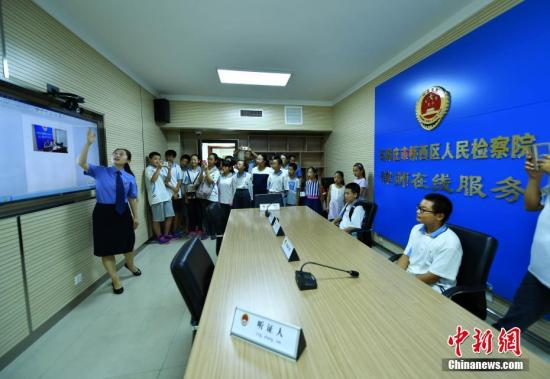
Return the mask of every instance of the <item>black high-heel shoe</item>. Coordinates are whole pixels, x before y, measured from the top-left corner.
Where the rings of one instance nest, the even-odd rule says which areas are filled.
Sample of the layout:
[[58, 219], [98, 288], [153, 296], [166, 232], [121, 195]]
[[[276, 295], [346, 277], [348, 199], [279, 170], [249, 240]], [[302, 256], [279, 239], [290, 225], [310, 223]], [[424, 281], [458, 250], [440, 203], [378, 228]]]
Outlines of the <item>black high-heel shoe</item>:
[[113, 293], [119, 295], [117, 294], [122, 294], [124, 291], [124, 287], [121, 287], [117, 289], [115, 288], [113, 283], [111, 283], [113, 291]]
[[139, 268], [138, 270], [137, 268], [137, 271], [131, 271], [127, 264], [125, 262], [124, 266], [135, 276], [139, 276], [143, 274], [142, 273]]

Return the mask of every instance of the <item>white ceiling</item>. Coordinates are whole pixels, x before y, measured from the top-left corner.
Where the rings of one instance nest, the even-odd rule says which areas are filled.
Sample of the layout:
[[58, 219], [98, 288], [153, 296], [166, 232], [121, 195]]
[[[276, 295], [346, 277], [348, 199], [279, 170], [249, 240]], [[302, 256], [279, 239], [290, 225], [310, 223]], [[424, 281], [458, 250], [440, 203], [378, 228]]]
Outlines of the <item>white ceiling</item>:
[[[252, 99], [263, 102], [273, 102], [330, 105], [352, 91], [366, 78], [371, 77], [424, 45], [491, 2], [491, 0], [205, 0], [33, 0], [42, 8], [145, 87], [156, 94], [182, 99], [240, 101]], [[219, 84], [216, 68], [287, 71], [293, 74], [286, 88], [229, 85]]]

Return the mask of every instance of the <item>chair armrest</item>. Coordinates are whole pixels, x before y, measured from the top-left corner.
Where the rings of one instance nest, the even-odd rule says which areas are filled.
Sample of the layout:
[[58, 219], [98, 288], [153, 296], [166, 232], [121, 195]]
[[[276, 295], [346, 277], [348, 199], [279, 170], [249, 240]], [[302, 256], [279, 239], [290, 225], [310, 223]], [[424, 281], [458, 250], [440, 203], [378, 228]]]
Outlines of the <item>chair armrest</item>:
[[403, 254], [395, 254], [391, 256], [387, 259], [392, 262], [396, 262]]
[[486, 290], [486, 286], [482, 285], [474, 285], [472, 286], [456, 286], [448, 289], [442, 293], [445, 297], [451, 298], [454, 296], [459, 294], [470, 293], [485, 292]]

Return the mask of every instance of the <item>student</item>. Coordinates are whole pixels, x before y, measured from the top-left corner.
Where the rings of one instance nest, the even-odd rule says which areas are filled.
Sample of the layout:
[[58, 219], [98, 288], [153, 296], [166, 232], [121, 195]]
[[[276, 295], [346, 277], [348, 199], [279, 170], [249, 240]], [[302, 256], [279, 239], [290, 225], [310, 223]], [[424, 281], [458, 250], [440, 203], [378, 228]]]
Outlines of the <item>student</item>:
[[[289, 158], [289, 162], [292, 163], [296, 164], [297, 167], [295, 171], [295, 175], [300, 178], [302, 177], [302, 171], [301, 166], [297, 163], [295, 154], [294, 156], [292, 153], [288, 158]], [[287, 169], [288, 169], [288, 167], [284, 167]]]
[[512, 304], [505, 316], [494, 325], [499, 331], [502, 327], [507, 330], [516, 326], [524, 331], [535, 322], [550, 311], [550, 183], [543, 186], [541, 182], [544, 174], [550, 174], [550, 156], [546, 156], [538, 162], [539, 170], [537, 171], [532, 161], [532, 157], [528, 154], [525, 167], [528, 177], [528, 182], [524, 197], [525, 208], [529, 211], [540, 211], [531, 248], [530, 264], [524, 277], [514, 296]]
[[[220, 177], [220, 172], [218, 168], [219, 160], [217, 154], [213, 153], [208, 155], [207, 162], [203, 164], [202, 170], [203, 174], [201, 178], [201, 182], [206, 182], [210, 188], [211, 191], [207, 199], [201, 199], [203, 215], [207, 215], [207, 209], [215, 204], [219, 202], [218, 182]], [[215, 224], [212, 222], [212, 218], [205, 217], [205, 224], [206, 234], [200, 238], [205, 239], [209, 236], [212, 240], [216, 238]]]
[[116, 263], [114, 255], [125, 254], [125, 267], [136, 276], [141, 275], [141, 271], [135, 266], [133, 252], [135, 240], [135, 235], [134, 231], [139, 225], [137, 209], [137, 199], [138, 191], [135, 178], [130, 168], [131, 154], [128, 150], [119, 148], [114, 150], [112, 157], [113, 166], [109, 167], [99, 166], [87, 163], [89, 147], [95, 142], [96, 136], [90, 129], [87, 134], [87, 141], [80, 154], [78, 164], [83, 169], [85, 174], [95, 178], [96, 184], [96, 203], [93, 213], [93, 235], [94, 255], [100, 257], [104, 267], [111, 279], [112, 290], [116, 294], [121, 294], [124, 290], [117, 274]]
[[[172, 204], [172, 195], [170, 191], [165, 185], [171, 181], [171, 175], [167, 163], [161, 161], [160, 153], [152, 151], [149, 155], [149, 164], [145, 170], [145, 182], [150, 206], [152, 213], [152, 222], [153, 230], [159, 244], [164, 244], [169, 242], [171, 238], [169, 234], [174, 216], [174, 210]], [[164, 222], [163, 234], [161, 230], [160, 222]]]
[[267, 185], [267, 181], [270, 175], [273, 171], [271, 167], [267, 167], [267, 162], [266, 158], [264, 154], [258, 154], [256, 160], [256, 167], [254, 167], [252, 171], [253, 183], [253, 195], [255, 196], [260, 194], [264, 194], [268, 193]]
[[356, 236], [355, 232], [361, 228], [363, 220], [365, 216], [365, 210], [360, 204], [361, 200], [359, 199], [360, 189], [359, 185], [355, 183], [348, 183], [345, 187], [344, 197], [346, 204], [339, 214], [334, 220], [333, 223], [346, 233]]
[[281, 194], [284, 200], [288, 186], [287, 181], [288, 180], [287, 175], [285, 175], [281, 168], [282, 164], [282, 161], [280, 157], [274, 157], [271, 162], [272, 173], [269, 176], [267, 183], [268, 192], [274, 194]]
[[334, 183], [329, 186], [327, 201], [328, 215], [328, 220], [331, 221], [335, 219], [340, 213], [343, 208], [344, 204], [344, 196], [345, 188], [344, 175], [342, 171], [336, 171], [334, 175]]
[[282, 170], [284, 174], [288, 176], [288, 166], [289, 162], [285, 154], [280, 154], [279, 156], [281, 160], [281, 170]]
[[188, 206], [189, 211], [188, 213], [189, 217], [188, 230], [190, 239], [196, 236], [202, 237], [203, 233], [202, 229], [203, 219], [203, 214], [201, 204], [201, 199], [196, 197], [196, 192], [200, 183], [202, 175], [202, 171], [199, 165], [199, 158], [197, 154], [190, 155], [190, 165], [188, 169], [184, 170], [184, 183], [185, 193], [184, 191], [185, 200]]
[[[182, 237], [189, 228], [189, 204], [185, 200], [185, 182], [183, 177], [182, 180], [182, 184], [180, 190], [180, 196], [182, 200], [181, 216], [181, 220], [178, 226], [182, 226], [181, 227], [182, 232], [183, 230]], [[180, 167], [183, 175], [184, 171], [188, 170], [190, 165], [190, 155], [184, 153], [180, 158]]]
[[295, 206], [299, 205], [301, 184], [301, 180], [296, 176], [296, 172], [297, 166], [295, 163], [288, 163], [288, 170], [287, 189], [287, 194], [285, 204], [287, 206]]
[[320, 193], [321, 184], [318, 178], [317, 170], [313, 167], [309, 167], [307, 170], [307, 180], [305, 184], [305, 205], [312, 209], [320, 215], [322, 215], [322, 206], [320, 198], [321, 194]]
[[252, 207], [252, 179], [252, 175], [246, 171], [247, 166], [243, 160], [238, 160], [237, 165], [237, 169], [238, 171], [235, 176], [235, 188], [236, 190], [233, 201], [233, 209], [239, 209], [248, 208]]
[[248, 172], [251, 173], [256, 164], [257, 154], [249, 147], [239, 147], [235, 149], [233, 157], [237, 163], [239, 159], [238, 155], [239, 151], [244, 151], [244, 161]]
[[448, 198], [440, 194], [433, 193], [425, 196], [421, 203], [417, 206], [416, 217], [419, 224], [412, 228], [408, 242], [403, 254], [397, 261], [397, 265], [432, 287], [436, 291], [441, 293], [456, 285], [456, 277], [462, 260], [462, 247], [458, 237], [446, 224], [452, 211], [452, 203]]
[[225, 159], [222, 163], [222, 172], [218, 183], [219, 199], [219, 205], [221, 208], [221, 220], [215, 220], [211, 223], [218, 223], [220, 226], [219, 234], [223, 234], [226, 228], [231, 209], [236, 190], [236, 183], [235, 181], [236, 175], [233, 171], [234, 163], [232, 159]]
[[353, 166], [353, 173], [355, 177], [354, 182], [358, 184], [359, 185], [361, 189], [360, 198], [364, 200], [366, 200], [367, 194], [367, 188], [368, 184], [366, 178], [365, 170], [363, 164], [361, 163], [355, 163]]
[[181, 227], [180, 222], [181, 222], [184, 204], [184, 200], [181, 193], [183, 178], [183, 173], [181, 168], [175, 161], [177, 154], [174, 150], [167, 150], [165, 153], [165, 159], [167, 163], [167, 169], [170, 170], [170, 176], [171, 180], [165, 184], [171, 193], [172, 204], [175, 214], [174, 221], [171, 226], [171, 232], [169, 235], [170, 238], [181, 238], [183, 234], [179, 227]]

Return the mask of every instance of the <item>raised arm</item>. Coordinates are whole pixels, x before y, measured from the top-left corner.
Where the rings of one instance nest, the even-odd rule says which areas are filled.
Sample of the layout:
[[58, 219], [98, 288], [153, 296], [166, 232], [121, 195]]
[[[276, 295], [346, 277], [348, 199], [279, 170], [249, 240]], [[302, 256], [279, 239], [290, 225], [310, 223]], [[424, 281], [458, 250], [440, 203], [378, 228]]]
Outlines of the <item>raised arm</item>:
[[[528, 155], [525, 164], [525, 169], [528, 175], [528, 182], [527, 187], [525, 191], [524, 200], [525, 208], [530, 211], [536, 211], [541, 209], [542, 207], [540, 203], [541, 197], [540, 185], [543, 172], [541, 167], [539, 171], [535, 170], [534, 164], [532, 163], [532, 159], [530, 155]], [[545, 161], [549, 159], [548, 157], [545, 157]]]
[[89, 166], [87, 162], [88, 153], [89, 151], [89, 147], [95, 142], [96, 136], [92, 129], [89, 129], [87, 135], [87, 140], [80, 153], [78, 161], [79, 166], [85, 171], [89, 171]]

